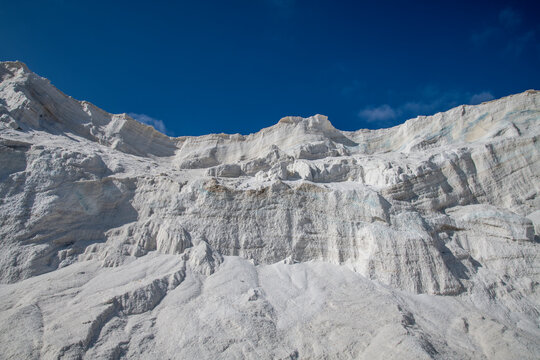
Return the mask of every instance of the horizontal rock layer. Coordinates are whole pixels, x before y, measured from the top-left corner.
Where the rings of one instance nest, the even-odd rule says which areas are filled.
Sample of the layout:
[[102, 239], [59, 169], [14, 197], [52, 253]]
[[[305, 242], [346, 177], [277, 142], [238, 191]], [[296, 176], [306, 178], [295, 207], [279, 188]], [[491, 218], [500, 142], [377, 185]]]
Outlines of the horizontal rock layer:
[[[474, 106], [462, 106], [430, 117], [420, 116], [394, 128], [348, 132], [335, 129], [325, 116], [282, 118], [277, 124], [251, 135], [227, 134], [172, 138], [126, 116], [109, 114], [91, 104], [69, 98], [18, 61], [0, 64], [0, 273], [3, 319], [18, 319], [37, 333], [33, 347], [21, 357], [46, 357], [134, 357], [157, 352], [166, 357], [175, 357], [167, 349], [179, 349], [159, 332], [170, 328], [178, 305], [166, 304], [170, 291], [182, 306], [204, 309], [220, 308], [222, 324], [189, 329], [199, 334], [208, 330], [214, 347], [207, 348], [186, 334], [174, 340], [191, 354], [215, 354], [231, 350], [230, 356], [260, 353], [262, 357], [321, 357], [339, 353], [372, 358], [389, 338], [404, 340], [393, 345], [395, 355], [402, 346], [417, 357], [493, 357], [498, 343], [531, 357], [540, 349], [537, 318], [539, 267], [540, 158], [538, 140], [540, 133], [540, 94], [534, 90]], [[324, 350], [304, 338], [275, 349], [302, 320], [285, 325], [294, 292], [313, 291], [311, 301], [298, 293], [305, 322], [319, 330], [336, 331], [336, 324], [325, 327], [320, 321], [334, 321], [336, 316], [314, 315], [304, 308], [313, 300], [318, 310], [331, 314], [335, 305], [365, 319], [351, 307], [359, 300], [346, 289], [350, 282], [372, 295], [362, 306], [374, 308], [379, 300], [387, 301], [389, 326], [375, 325], [356, 342], [350, 328], [338, 343]], [[425, 312], [414, 315], [424, 298], [415, 294], [428, 294], [435, 305], [446, 303], [456, 317], [463, 310], [469, 315], [453, 319], [458, 346], [442, 342], [440, 334], [428, 335], [423, 330], [441, 331]], [[40, 288], [17, 303], [15, 297], [43, 280], [60, 286], [68, 313], [57, 320], [50, 290]], [[253, 277], [242, 291], [221, 289], [214, 277], [227, 281], [227, 273]], [[247, 306], [235, 314], [226, 313], [227, 303], [216, 298], [221, 291], [226, 299], [245, 299]], [[91, 307], [84, 327], [66, 320], [81, 309]], [[239, 324], [234, 340], [219, 334], [229, 321]], [[195, 301], [190, 296], [201, 284], [214, 290]], [[121, 284], [101, 288], [92, 282], [109, 281], [117, 276]], [[505, 341], [501, 326], [524, 339]], [[131, 328], [133, 321], [153, 336], [147, 338]], [[254, 311], [260, 318], [237, 318], [245, 311]], [[487, 320], [483, 313], [495, 306], [497, 315]], [[196, 326], [185, 312], [178, 310], [184, 322]], [[344, 294], [325, 294], [327, 285]], [[144, 342], [148, 347], [132, 348], [132, 341]], [[326, 280], [315, 280], [323, 270], [329, 273]], [[240, 346], [237, 340], [243, 336], [251, 341]], [[432, 310], [435, 318], [444, 318], [443, 312]], [[393, 308], [393, 297], [401, 299], [397, 308]], [[491, 338], [482, 338], [484, 331], [492, 331]], [[68, 335], [75, 326], [78, 336]], [[181, 289], [188, 280], [190, 291]], [[11, 333], [0, 342], [11, 341]]]

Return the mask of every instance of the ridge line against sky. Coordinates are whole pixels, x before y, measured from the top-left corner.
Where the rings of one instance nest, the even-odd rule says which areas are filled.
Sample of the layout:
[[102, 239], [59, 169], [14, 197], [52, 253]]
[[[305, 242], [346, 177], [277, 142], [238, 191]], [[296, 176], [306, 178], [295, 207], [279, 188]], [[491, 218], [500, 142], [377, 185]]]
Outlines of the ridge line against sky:
[[33, 71], [51, 80], [56, 87], [78, 99], [87, 100], [110, 112], [127, 114], [172, 136], [218, 133], [251, 133], [273, 124], [287, 115], [309, 116], [318, 113], [327, 115], [336, 128], [347, 130], [393, 126], [418, 115], [429, 115], [463, 104], [473, 104], [540, 87], [540, 7], [532, 2], [487, 1], [446, 3], [385, 1], [383, 5], [346, 2], [283, 0], [181, 2], [149, 4], [141, 1], [85, 2], [20, 0], [0, 3], [0, 32], [4, 37], [0, 60], [21, 60]]

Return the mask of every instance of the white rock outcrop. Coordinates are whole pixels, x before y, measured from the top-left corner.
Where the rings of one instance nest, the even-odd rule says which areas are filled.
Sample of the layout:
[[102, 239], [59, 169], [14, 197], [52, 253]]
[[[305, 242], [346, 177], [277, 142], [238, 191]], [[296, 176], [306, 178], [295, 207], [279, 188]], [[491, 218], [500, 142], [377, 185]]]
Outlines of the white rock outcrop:
[[126, 116], [109, 114], [91, 104], [68, 97], [19, 62], [3, 62], [0, 71], [0, 358], [269, 358], [292, 359], [331, 358], [455, 358], [538, 358], [540, 351], [539, 283], [540, 189], [540, 93], [533, 90], [474, 106], [463, 106], [427, 117], [422, 115], [394, 128], [348, 132], [335, 129], [325, 116], [282, 118], [277, 124], [251, 135], [227, 134], [171, 138]]

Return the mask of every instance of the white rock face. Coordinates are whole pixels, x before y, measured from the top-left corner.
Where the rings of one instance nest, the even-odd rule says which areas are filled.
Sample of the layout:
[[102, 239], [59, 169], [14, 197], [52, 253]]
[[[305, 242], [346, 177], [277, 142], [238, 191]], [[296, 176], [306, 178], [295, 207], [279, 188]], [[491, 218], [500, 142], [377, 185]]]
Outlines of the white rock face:
[[316, 358], [409, 359], [537, 359], [540, 355], [539, 241], [540, 231], [540, 92], [530, 91], [475, 106], [463, 106], [428, 117], [420, 116], [394, 128], [348, 132], [336, 130], [325, 116], [283, 118], [277, 124], [251, 135], [227, 134], [172, 138], [126, 116], [109, 114], [91, 104], [69, 98], [19, 62], [3, 62], [0, 71], [0, 358], [90, 358], [193, 358], [312, 359]]

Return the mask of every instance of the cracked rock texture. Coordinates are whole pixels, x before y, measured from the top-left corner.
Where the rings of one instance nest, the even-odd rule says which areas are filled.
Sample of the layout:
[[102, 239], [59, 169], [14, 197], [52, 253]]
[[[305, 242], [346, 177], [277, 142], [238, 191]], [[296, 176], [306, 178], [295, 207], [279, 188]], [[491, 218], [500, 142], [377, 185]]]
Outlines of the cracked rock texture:
[[110, 114], [87, 102], [70, 98], [19, 62], [3, 62], [0, 71], [0, 359], [81, 359], [157, 358], [346, 359], [537, 359], [540, 355], [539, 241], [540, 231], [540, 93], [533, 90], [475, 106], [463, 106], [431, 116], [419, 116], [391, 129], [347, 131], [336, 130], [325, 116], [282, 118], [277, 124], [251, 135], [227, 134], [171, 138], [123, 114]]

